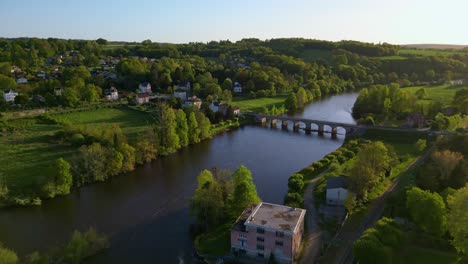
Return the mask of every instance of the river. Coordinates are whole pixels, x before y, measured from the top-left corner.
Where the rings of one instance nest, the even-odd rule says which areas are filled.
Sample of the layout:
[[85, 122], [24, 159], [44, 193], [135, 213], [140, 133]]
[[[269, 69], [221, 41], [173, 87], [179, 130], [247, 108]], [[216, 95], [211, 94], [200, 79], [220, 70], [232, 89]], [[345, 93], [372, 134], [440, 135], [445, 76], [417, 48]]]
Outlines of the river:
[[[85, 230], [91, 226], [96, 227], [98, 231], [111, 235], [111, 248], [91, 259], [90, 263], [193, 263], [193, 245], [189, 229], [192, 222], [189, 212], [189, 200], [196, 186], [196, 177], [201, 170], [215, 167], [233, 170], [242, 164], [248, 167], [252, 172], [258, 193], [262, 200], [274, 203], [282, 203], [287, 190], [287, 179], [293, 173], [328, 154], [341, 146], [345, 135], [339, 135], [337, 140], [332, 140], [328, 134], [320, 138], [315, 132], [311, 134], [254, 126], [245, 126], [234, 131], [221, 134], [210, 140], [185, 148], [174, 154], [157, 160], [138, 168], [132, 172], [115, 178], [110, 181], [84, 187], [67, 196], [45, 201], [42, 206], [4, 209], [0, 211], [0, 241], [23, 256], [37, 250], [44, 250], [51, 246], [61, 244], [68, 240], [73, 230]], [[303, 112], [293, 115], [306, 118], [347, 123], [356, 123], [351, 116], [351, 108], [357, 97], [358, 93], [347, 93], [326, 98], [308, 105]]]

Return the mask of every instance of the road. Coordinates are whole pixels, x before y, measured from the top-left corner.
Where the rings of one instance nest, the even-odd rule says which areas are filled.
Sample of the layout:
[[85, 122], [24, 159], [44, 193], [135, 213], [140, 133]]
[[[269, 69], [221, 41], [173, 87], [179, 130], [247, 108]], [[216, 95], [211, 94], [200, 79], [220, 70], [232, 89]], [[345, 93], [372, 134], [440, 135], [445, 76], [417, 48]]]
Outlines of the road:
[[318, 214], [316, 210], [315, 205], [313, 191], [316, 182], [326, 173], [326, 169], [309, 182], [305, 191], [304, 200], [304, 206], [307, 211], [306, 216], [306, 224], [307, 228], [306, 233], [304, 237], [304, 246], [302, 250], [303, 254], [301, 261], [301, 263], [315, 263], [319, 255], [322, 244], [322, 233], [317, 221], [318, 219]]

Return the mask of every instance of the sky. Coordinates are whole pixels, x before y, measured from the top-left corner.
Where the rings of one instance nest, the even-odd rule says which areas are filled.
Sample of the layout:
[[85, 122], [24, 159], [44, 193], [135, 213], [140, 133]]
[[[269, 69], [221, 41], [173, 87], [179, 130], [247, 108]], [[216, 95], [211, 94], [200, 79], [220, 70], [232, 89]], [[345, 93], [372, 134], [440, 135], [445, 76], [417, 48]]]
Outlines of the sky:
[[114, 41], [140, 41], [149, 39], [155, 42], [181, 43], [226, 40], [236, 41], [245, 38], [267, 39], [285, 37], [300, 37], [335, 41], [344, 40], [355, 40], [374, 43], [385, 42], [396, 44], [418, 44], [422, 43], [441, 44], [468, 44], [468, 0], [236, 0], [232, 1], [224, 0], [168, 0], [164, 1], [150, 0], [0, 0], [0, 37], [28, 37], [78, 39], [92, 39], [103, 38]]

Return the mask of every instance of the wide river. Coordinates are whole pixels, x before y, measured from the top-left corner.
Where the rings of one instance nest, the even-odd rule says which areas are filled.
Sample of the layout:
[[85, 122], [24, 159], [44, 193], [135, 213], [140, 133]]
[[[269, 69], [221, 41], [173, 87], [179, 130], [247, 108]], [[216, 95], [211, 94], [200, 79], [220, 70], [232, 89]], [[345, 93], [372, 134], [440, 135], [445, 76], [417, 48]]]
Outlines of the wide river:
[[[42, 206], [4, 209], [0, 211], [0, 241], [23, 256], [37, 250], [45, 250], [52, 246], [61, 244], [68, 240], [73, 230], [85, 230], [91, 226], [111, 236], [111, 248], [88, 261], [92, 263], [190, 263], [194, 261], [192, 240], [190, 236], [190, 224], [194, 222], [189, 213], [189, 201], [196, 187], [196, 177], [201, 170], [215, 167], [233, 170], [242, 164], [248, 167], [252, 172], [258, 193], [262, 200], [274, 203], [282, 203], [287, 190], [287, 180], [290, 175], [340, 147], [344, 139], [343, 134], [333, 141], [328, 133], [321, 137], [314, 133], [310, 134], [255, 126], [246, 126], [233, 131], [219, 135], [210, 140], [185, 148], [174, 154], [157, 160], [138, 168], [131, 173], [117, 177], [108, 182], [88, 186], [80, 189], [67, 196], [45, 201]], [[356, 123], [351, 114], [351, 109], [357, 97], [357, 93], [347, 93], [326, 98], [308, 105], [302, 113], [295, 114], [295, 116], [319, 120], [326, 120], [347, 123]]]

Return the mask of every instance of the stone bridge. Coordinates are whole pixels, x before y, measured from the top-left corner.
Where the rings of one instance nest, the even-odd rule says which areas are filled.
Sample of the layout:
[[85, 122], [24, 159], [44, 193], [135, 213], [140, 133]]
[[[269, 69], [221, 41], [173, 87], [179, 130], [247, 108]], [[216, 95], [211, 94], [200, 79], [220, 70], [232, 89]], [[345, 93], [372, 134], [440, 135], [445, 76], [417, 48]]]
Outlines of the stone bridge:
[[[376, 126], [364, 125], [352, 124], [328, 121], [301, 118], [285, 116], [281, 115], [279, 116], [263, 114], [260, 114], [252, 112], [244, 112], [241, 114], [254, 116], [257, 122], [261, 122], [263, 124], [269, 124], [273, 127], [277, 127], [278, 122], [281, 122], [281, 129], [288, 129], [289, 122], [293, 124], [293, 130], [298, 131], [302, 126], [306, 133], [310, 133], [313, 131], [317, 131], [319, 135], [324, 135], [324, 133], [330, 133], [332, 138], [337, 138], [338, 132], [338, 128], [341, 128], [345, 130], [347, 134], [354, 132], [358, 130], [363, 130], [368, 128], [391, 131], [408, 131], [427, 132], [430, 130], [426, 128], [421, 129], [417, 128], [386, 127], [382, 126]], [[313, 130], [311, 125], [315, 125], [318, 129]], [[326, 132], [325, 128], [326, 126], [330, 128], [330, 130]]]

